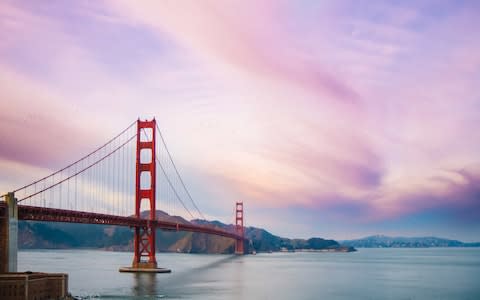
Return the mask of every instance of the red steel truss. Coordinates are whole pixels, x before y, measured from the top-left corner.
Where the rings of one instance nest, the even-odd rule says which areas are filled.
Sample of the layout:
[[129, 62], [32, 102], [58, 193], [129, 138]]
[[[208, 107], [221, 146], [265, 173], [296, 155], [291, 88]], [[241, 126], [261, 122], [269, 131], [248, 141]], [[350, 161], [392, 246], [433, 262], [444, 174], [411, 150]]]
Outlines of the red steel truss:
[[[186, 224], [180, 223], [157, 220], [152, 220], [142, 219], [134, 217], [126, 217], [103, 214], [77, 211], [30, 206], [18, 205], [18, 216], [19, 220], [55, 222], [94, 224], [110, 225], [134, 227], [154, 227], [164, 230], [196, 232], [217, 235], [238, 240], [244, 238], [236, 233], [220, 229], [203, 225]], [[0, 217], [3, 217], [6, 206], [0, 201]]]

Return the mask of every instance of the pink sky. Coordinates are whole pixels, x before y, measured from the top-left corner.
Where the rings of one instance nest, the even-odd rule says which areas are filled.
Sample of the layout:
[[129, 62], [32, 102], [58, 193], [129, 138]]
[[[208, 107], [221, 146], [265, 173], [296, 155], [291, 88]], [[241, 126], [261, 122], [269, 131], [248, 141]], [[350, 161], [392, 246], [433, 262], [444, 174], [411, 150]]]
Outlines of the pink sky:
[[60, 2], [1, 1], [0, 6], [0, 170], [0, 191], [6, 192], [69, 163], [94, 148], [139, 117], [157, 118], [192, 195], [206, 214], [227, 222], [235, 200], [245, 200], [248, 224], [267, 228], [277, 234], [294, 237], [321, 236], [341, 239], [379, 233], [398, 235], [436, 235], [467, 240], [480, 240], [480, 130], [480, 38], [478, 34], [480, 7], [476, 1], [408, 1], [396, 4], [385, 1], [358, 2], [354, 1], [184, 1], [180, 3], [163, 1], [109, 1], [65, 3]]

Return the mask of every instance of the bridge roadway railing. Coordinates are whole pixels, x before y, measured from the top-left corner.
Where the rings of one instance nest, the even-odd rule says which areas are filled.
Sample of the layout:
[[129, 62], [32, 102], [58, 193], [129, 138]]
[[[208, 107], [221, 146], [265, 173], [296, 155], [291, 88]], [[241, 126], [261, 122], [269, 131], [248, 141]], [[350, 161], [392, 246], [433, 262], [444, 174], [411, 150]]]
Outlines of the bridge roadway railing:
[[[142, 226], [148, 226], [152, 224], [161, 229], [175, 231], [184, 231], [211, 234], [221, 236], [238, 240], [244, 238], [236, 233], [229, 232], [224, 230], [201, 225], [188, 224], [158, 220], [150, 220], [133, 217], [117, 216], [105, 214], [59, 209], [39, 207], [34, 206], [18, 205], [18, 220], [25, 220], [51, 222], [59, 222], [108, 225], [125, 226], [133, 227]], [[2, 209], [0, 204], [0, 210]]]

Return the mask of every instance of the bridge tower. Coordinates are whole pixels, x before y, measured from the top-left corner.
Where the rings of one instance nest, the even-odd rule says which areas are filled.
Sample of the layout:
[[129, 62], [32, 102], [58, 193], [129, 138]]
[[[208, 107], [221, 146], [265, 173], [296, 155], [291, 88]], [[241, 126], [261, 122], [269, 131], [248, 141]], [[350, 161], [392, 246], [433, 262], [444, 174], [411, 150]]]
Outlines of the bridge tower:
[[[155, 139], [156, 123], [155, 119], [148, 121], [141, 121], [140, 118], [137, 122], [137, 139], [136, 162], [135, 193], [135, 217], [141, 218], [140, 211], [142, 201], [148, 201], [150, 209], [149, 220], [154, 221], [156, 218], [156, 158]], [[157, 263], [155, 253], [155, 226], [149, 223], [147, 226], [135, 227], [134, 238], [134, 256], [132, 268], [139, 269], [157, 269]], [[147, 187], [143, 186], [146, 182]]]
[[244, 253], [244, 234], [245, 236], [244, 228], [244, 224], [243, 219], [244, 221], [243, 206], [243, 202], [237, 202], [236, 204], [235, 221], [235, 230], [237, 234], [237, 235], [241, 236], [241, 238], [236, 240], [235, 245], [235, 254], [239, 255], [243, 255]]

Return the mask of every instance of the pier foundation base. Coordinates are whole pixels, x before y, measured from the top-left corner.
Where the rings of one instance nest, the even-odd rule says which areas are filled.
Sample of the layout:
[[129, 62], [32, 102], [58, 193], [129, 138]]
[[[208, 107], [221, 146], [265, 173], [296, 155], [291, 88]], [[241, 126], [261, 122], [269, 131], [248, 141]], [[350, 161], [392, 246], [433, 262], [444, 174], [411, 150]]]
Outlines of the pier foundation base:
[[171, 270], [166, 268], [150, 268], [132, 267], [121, 267], [119, 270], [119, 272], [138, 273], [171, 273]]

